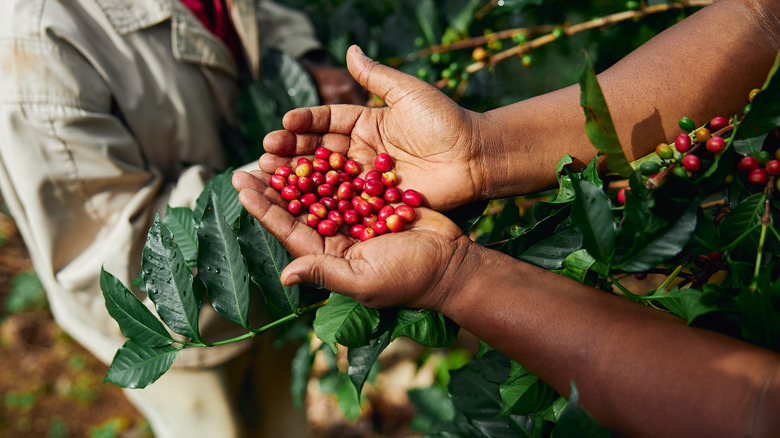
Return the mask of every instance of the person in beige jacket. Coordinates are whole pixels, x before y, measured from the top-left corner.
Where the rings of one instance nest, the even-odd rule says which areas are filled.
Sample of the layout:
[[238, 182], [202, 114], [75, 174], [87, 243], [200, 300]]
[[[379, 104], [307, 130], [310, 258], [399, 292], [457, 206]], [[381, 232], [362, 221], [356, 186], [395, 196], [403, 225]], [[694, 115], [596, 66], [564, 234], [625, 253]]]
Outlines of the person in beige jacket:
[[[105, 308], [98, 281], [101, 265], [127, 284], [139, 274], [141, 249], [156, 211], [164, 213], [166, 206], [193, 206], [206, 181], [227, 164], [219, 136], [220, 123], [237, 123], [232, 104], [238, 93], [237, 80], [239, 64], [226, 44], [207, 30], [181, 0], [6, 0], [0, 2], [0, 186], [3, 198], [16, 221], [44, 287], [56, 321], [70, 335], [106, 364], [125, 340]], [[125, 392], [148, 419], [157, 437], [240, 436], [244, 428], [237, 416], [235, 393], [227, 382], [226, 369], [248, 350], [249, 343], [205, 349], [190, 349], [180, 352], [173, 369], [149, 388]], [[276, 47], [299, 58], [321, 47], [304, 15], [263, 0], [227, 0], [227, 9], [240, 41], [241, 64], [257, 78], [260, 73], [261, 48]], [[216, 338], [230, 336], [230, 328], [204, 306], [201, 330]]]

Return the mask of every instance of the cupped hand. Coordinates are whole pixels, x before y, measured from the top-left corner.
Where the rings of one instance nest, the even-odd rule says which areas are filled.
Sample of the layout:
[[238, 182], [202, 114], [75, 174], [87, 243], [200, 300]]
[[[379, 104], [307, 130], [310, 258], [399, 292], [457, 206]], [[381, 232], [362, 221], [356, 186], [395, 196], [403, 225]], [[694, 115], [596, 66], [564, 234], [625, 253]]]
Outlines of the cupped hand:
[[265, 185], [267, 175], [258, 171], [236, 172], [233, 177], [233, 184], [239, 192], [239, 199], [248, 211], [253, 216], [286, 247], [295, 259], [282, 271], [281, 282], [288, 285], [304, 282], [316, 283], [330, 290], [346, 295], [367, 306], [380, 307], [400, 305], [436, 310], [440, 310], [450, 295], [463, 280], [458, 277], [469, 274], [461, 265], [472, 243], [453, 222], [435, 211], [423, 208], [416, 208], [416, 217], [404, 231], [385, 234], [363, 242], [341, 233], [331, 237], [323, 237], [313, 228], [289, 214], [284, 207], [286, 203], [275, 190]]
[[349, 105], [335, 105], [296, 109], [287, 113], [282, 121], [286, 130], [271, 132], [264, 140], [264, 147], [267, 153], [260, 158], [260, 169], [271, 174], [280, 166], [292, 164], [298, 156], [311, 154], [320, 146], [342, 153], [363, 165], [364, 172], [373, 168], [374, 157], [383, 151], [395, 159], [394, 171], [399, 178], [399, 186], [403, 189], [413, 188], [423, 195], [425, 205], [437, 210], [447, 210], [481, 198], [485, 190], [481, 158], [480, 115], [463, 109], [432, 85], [404, 73], [378, 63], [365, 56], [359, 48], [352, 46], [347, 55], [347, 62], [350, 73], [363, 87], [386, 101], [387, 107], [377, 108]]

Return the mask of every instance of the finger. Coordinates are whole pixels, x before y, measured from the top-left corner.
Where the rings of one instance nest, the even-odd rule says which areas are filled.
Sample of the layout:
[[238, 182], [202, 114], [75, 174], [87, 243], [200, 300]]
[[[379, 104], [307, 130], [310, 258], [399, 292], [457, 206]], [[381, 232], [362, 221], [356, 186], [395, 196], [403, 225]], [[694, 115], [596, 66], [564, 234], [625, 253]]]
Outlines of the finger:
[[262, 172], [254, 171], [250, 172], [242, 171], [235, 171], [232, 176], [232, 183], [235, 189], [239, 192], [244, 189], [251, 189], [262, 192], [267, 188], [267, 181], [265, 180]]
[[[323, 239], [316, 230], [297, 220], [283, 207], [268, 198], [277, 193], [272, 189], [260, 191], [252, 188], [243, 188], [239, 193], [239, 199], [249, 213], [259, 221], [267, 231], [273, 235], [295, 257], [313, 253], [322, 253], [324, 246]], [[280, 197], [277, 202], [283, 202]]]
[[334, 134], [293, 133], [289, 131], [275, 131], [266, 135], [263, 141], [263, 146], [265, 151], [271, 154], [279, 156], [291, 156], [312, 155], [318, 147], [325, 147], [333, 151], [341, 152], [345, 154], [349, 146], [350, 139], [348, 135]]
[[327, 132], [341, 134], [350, 134], [356, 122], [363, 114], [371, 109], [362, 106], [342, 104], [344, 105], [331, 105], [303, 108], [294, 109], [286, 113], [282, 121], [283, 125], [286, 130], [298, 133], [307, 132], [323, 133]]
[[381, 64], [366, 56], [357, 45], [352, 45], [347, 52], [347, 67], [354, 78], [367, 90], [383, 99], [391, 106], [404, 96], [421, 87], [433, 87], [433, 86], [393, 68]]

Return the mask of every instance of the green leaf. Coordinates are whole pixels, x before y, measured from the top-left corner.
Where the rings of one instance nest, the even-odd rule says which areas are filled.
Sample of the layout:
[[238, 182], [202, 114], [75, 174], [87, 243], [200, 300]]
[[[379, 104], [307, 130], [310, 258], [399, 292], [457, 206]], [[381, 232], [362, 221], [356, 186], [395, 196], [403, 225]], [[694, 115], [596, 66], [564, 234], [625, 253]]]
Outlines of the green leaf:
[[382, 320], [370, 339], [368, 344], [364, 346], [349, 348], [347, 353], [348, 363], [348, 374], [359, 395], [361, 394], [363, 386], [382, 351], [388, 346], [393, 339], [391, 335], [395, 326], [395, 320], [394, 319], [387, 319], [388, 323], [383, 323]]
[[768, 134], [764, 134], [759, 136], [742, 139], [735, 139], [732, 144], [735, 152], [743, 156], [749, 156], [758, 157], [759, 152], [762, 150], [764, 142]]
[[[688, 208], [674, 221], [659, 230], [652, 231], [642, 228], [641, 224], [631, 223], [635, 226], [629, 226], [628, 215], [628, 209], [626, 209], [626, 219], [621, 233], [625, 233], [627, 237], [634, 236], [635, 242], [630, 252], [614, 262], [614, 268], [630, 272], [644, 272], [671, 258], [680, 253], [689, 241], [696, 227], [697, 219], [698, 205], [690, 204]], [[625, 205], [629, 205], [628, 197]]]
[[312, 369], [313, 362], [315, 357], [315, 352], [311, 350], [311, 344], [307, 341], [302, 344], [298, 349], [291, 363], [291, 382], [290, 389], [295, 409], [301, 411], [304, 406], [304, 402], [309, 375]]
[[101, 266], [100, 285], [108, 312], [117, 322], [124, 336], [135, 341], [140, 345], [151, 347], [159, 347], [172, 344], [173, 339], [163, 325], [151, 311], [129, 290], [114, 276], [106, 271]]
[[740, 239], [739, 243], [730, 250], [730, 257], [742, 260], [754, 260], [756, 255], [760, 233], [760, 223], [764, 208], [765, 193], [761, 192], [752, 195], [744, 200], [738, 205], [723, 219], [718, 228], [721, 238], [721, 245], [726, 246]]
[[585, 130], [590, 141], [599, 151], [605, 155], [606, 163], [610, 170], [626, 177], [631, 174], [633, 170], [626, 158], [619, 140], [607, 105], [595, 73], [588, 58], [586, 56], [586, 65], [580, 76], [579, 83], [581, 88], [580, 103], [584, 110], [586, 118]]
[[502, 416], [510, 414], [523, 415], [529, 415], [548, 408], [556, 398], [557, 394], [552, 388], [538, 377], [514, 361], [511, 364], [510, 378], [500, 384], [500, 393], [504, 406], [500, 414]]
[[316, 316], [313, 325], [315, 333], [325, 344], [329, 345], [335, 354], [337, 350], [336, 342], [351, 348], [368, 345], [371, 334], [379, 324], [379, 314], [377, 310], [365, 307], [347, 296], [332, 293], [326, 305], [317, 309]]
[[734, 300], [735, 309], [740, 320], [742, 336], [746, 341], [759, 346], [770, 349], [776, 352], [780, 351], [780, 301], [780, 279], [776, 279], [770, 286], [771, 273], [761, 274], [758, 290], [754, 291], [744, 286]]
[[689, 288], [680, 289], [677, 285], [667, 292], [660, 290], [655, 292], [653, 295], [640, 297], [643, 300], [652, 300], [664, 306], [675, 315], [685, 319], [689, 325], [699, 316], [717, 310], [716, 307], [703, 304], [700, 300], [702, 295], [701, 291]]
[[751, 103], [751, 109], [741, 122], [734, 134], [738, 137], [748, 138], [761, 136], [780, 126], [780, 75], [777, 74], [780, 67], [780, 53], [778, 53], [766, 80], [759, 93], [755, 97]]
[[455, 413], [454, 407], [445, 388], [435, 385], [435, 386], [416, 388], [411, 388], [408, 392], [409, 399], [416, 409], [416, 413], [410, 423], [410, 428], [428, 434], [435, 424], [451, 422], [454, 419]]
[[582, 248], [583, 237], [581, 233], [575, 227], [568, 227], [537, 243], [532, 246], [526, 251], [517, 257], [521, 260], [549, 270], [561, 269], [564, 259], [572, 253]]
[[459, 329], [459, 326], [442, 314], [438, 312], [427, 310], [402, 309], [398, 311], [397, 322], [392, 334], [393, 339], [402, 336], [406, 336], [418, 343], [433, 348], [440, 348], [450, 345], [456, 341]]
[[11, 280], [10, 290], [5, 303], [5, 312], [12, 314], [47, 307], [47, 301], [44, 288], [34, 270], [17, 273]]
[[333, 372], [322, 377], [319, 382], [321, 391], [327, 393], [336, 395], [338, 401], [338, 405], [347, 420], [354, 420], [358, 418], [360, 414], [360, 403], [358, 395], [348, 376], [345, 373]]
[[490, 351], [485, 354], [482, 359], [473, 360], [465, 366], [452, 372], [452, 378], [449, 385], [450, 398], [457, 411], [465, 415], [471, 425], [485, 437], [530, 437], [533, 431], [533, 423], [529, 418], [511, 415], [503, 417], [498, 416], [504, 406], [499, 391], [499, 384], [507, 379], [509, 372], [509, 359], [496, 351]]
[[158, 212], [147, 236], [147, 240], [143, 249], [142, 260], [142, 273], [150, 299], [154, 302], [156, 310], [161, 319], [175, 332], [184, 336], [200, 340], [198, 323], [201, 301], [200, 297], [193, 291], [193, 277], [178, 246], [173, 240], [170, 231], [162, 223]]
[[571, 216], [574, 225], [583, 235], [583, 245], [594, 258], [602, 263], [609, 264], [614, 250], [617, 233], [617, 227], [612, 215], [611, 204], [609, 200], [598, 187], [587, 181], [577, 179], [573, 181], [576, 197], [572, 205]]
[[277, 111], [281, 114], [295, 108], [316, 106], [320, 104], [318, 89], [310, 74], [294, 56], [285, 51], [269, 48], [265, 48], [263, 52], [262, 61], [263, 76], [262, 81], [266, 91], [272, 95], [278, 104]]
[[237, 233], [230, 227], [222, 213], [222, 208], [215, 192], [210, 188], [210, 196], [198, 230], [198, 237], [200, 249], [198, 259], [198, 276], [208, 290], [209, 300], [216, 311], [226, 319], [248, 329], [249, 289], [249, 278], [247, 268], [242, 257], [238, 241]]
[[238, 234], [238, 239], [242, 252], [247, 260], [250, 278], [259, 286], [266, 300], [273, 306], [287, 313], [296, 313], [300, 304], [300, 289], [299, 285], [289, 286], [282, 285], [280, 278], [283, 269], [293, 260], [283, 245], [254, 218], [246, 212], [243, 212], [240, 222], [240, 228]]
[[223, 215], [230, 226], [234, 228], [239, 218], [240, 213], [244, 210], [238, 198], [238, 193], [232, 184], [232, 171], [227, 171], [216, 176], [207, 183], [197, 201], [193, 214], [196, 224], [200, 222], [210, 198], [212, 189], [217, 196]]
[[474, 19], [474, 13], [480, 5], [480, 0], [449, 0], [445, 6], [445, 14], [451, 28], [460, 33], [466, 32]]
[[572, 380], [569, 401], [561, 414], [559, 419], [551, 434], [552, 438], [586, 437], [593, 438], [597, 438], [602, 437], [606, 438], [610, 437], [610, 433], [596, 422], [588, 412], [579, 403], [579, 394]]
[[175, 207], [167, 206], [165, 215], [163, 218], [163, 222], [169, 229], [173, 233], [174, 239], [180, 248], [189, 268], [195, 268], [197, 264], [198, 249], [197, 230], [197, 226], [193, 216], [193, 210], [187, 207]]
[[171, 367], [179, 350], [171, 345], [156, 347], [144, 346], [131, 339], [125, 342], [115, 355], [104, 379], [104, 383], [109, 381], [125, 388], [143, 388], [154, 382]]

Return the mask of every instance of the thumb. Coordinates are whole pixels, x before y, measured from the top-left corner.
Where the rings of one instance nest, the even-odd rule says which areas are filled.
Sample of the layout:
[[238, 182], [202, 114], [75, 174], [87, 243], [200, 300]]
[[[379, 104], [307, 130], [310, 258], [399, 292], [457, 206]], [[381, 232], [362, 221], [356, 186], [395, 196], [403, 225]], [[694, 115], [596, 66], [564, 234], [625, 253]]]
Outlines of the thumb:
[[356, 44], [349, 48], [346, 58], [348, 70], [355, 80], [362, 86], [391, 105], [398, 101], [401, 96], [406, 95], [413, 89], [431, 85], [393, 68], [383, 65], [367, 56]]
[[281, 283], [288, 286], [304, 282], [314, 283], [333, 291], [349, 295], [357, 281], [357, 271], [353, 268], [352, 263], [357, 261], [350, 261], [340, 257], [321, 254], [309, 254], [295, 259], [283, 269], [281, 276]]

